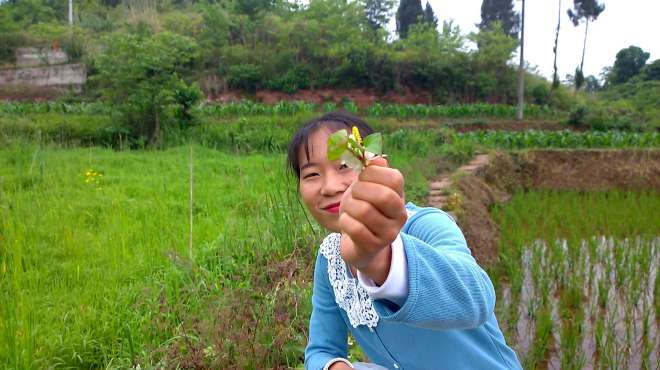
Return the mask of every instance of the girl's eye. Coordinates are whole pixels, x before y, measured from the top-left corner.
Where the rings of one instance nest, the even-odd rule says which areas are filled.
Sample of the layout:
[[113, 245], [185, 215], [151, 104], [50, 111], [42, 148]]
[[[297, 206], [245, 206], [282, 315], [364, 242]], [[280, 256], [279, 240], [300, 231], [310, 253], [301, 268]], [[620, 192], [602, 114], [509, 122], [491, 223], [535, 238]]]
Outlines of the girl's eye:
[[348, 165], [344, 164], [341, 164], [339, 168], [341, 170], [348, 168]]
[[318, 176], [318, 173], [317, 173], [311, 172], [313, 173], [309, 173], [303, 176], [303, 179], [306, 179], [311, 178], [315, 176]]

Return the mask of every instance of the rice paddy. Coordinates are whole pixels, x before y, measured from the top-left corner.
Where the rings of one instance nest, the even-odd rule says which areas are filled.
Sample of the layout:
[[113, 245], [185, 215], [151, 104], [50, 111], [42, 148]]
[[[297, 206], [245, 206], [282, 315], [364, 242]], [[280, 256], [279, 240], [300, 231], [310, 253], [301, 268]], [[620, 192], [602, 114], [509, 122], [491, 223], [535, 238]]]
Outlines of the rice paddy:
[[511, 203], [494, 210], [494, 217], [500, 225], [502, 233], [500, 241], [500, 263], [490, 275], [498, 278], [498, 317], [508, 340], [514, 347], [525, 368], [572, 369], [653, 369], [657, 367], [660, 341], [658, 334], [659, 292], [660, 277], [656, 267], [660, 265], [660, 196], [657, 192], [641, 193], [615, 192], [592, 193], [536, 191], [515, 195]]

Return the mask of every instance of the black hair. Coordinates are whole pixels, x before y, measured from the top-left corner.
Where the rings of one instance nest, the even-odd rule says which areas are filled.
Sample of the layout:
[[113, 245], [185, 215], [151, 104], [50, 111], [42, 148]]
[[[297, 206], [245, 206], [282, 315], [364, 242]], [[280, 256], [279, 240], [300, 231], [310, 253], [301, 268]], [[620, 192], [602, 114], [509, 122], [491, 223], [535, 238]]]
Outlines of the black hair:
[[288, 162], [289, 168], [300, 180], [300, 162], [298, 157], [301, 146], [304, 147], [306, 158], [309, 159], [309, 137], [320, 128], [328, 128], [333, 132], [343, 129], [352, 129], [353, 126], [357, 127], [362, 137], [365, 137], [375, 131], [365, 122], [353, 114], [342, 110], [329, 113], [306, 122], [293, 136], [288, 145]]

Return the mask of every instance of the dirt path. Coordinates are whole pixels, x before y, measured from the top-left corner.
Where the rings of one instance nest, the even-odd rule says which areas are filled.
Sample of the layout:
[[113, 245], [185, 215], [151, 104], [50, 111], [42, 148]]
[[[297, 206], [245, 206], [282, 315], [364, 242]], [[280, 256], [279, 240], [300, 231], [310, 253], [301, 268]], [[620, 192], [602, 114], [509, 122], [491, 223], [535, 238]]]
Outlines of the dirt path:
[[474, 174], [489, 164], [489, 154], [477, 154], [469, 163], [460, 167], [452, 173], [448, 173], [442, 174], [430, 183], [430, 190], [426, 200], [428, 205], [445, 210], [447, 207], [447, 202], [449, 197], [448, 193], [454, 184], [452, 178], [457, 173], [462, 173], [468, 175]]

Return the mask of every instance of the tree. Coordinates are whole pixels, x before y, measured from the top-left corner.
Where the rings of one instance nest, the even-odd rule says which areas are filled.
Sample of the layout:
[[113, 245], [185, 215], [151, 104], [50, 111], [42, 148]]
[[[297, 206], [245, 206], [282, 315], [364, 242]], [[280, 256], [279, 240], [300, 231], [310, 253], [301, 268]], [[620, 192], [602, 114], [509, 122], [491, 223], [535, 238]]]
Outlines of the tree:
[[397, 30], [399, 37], [403, 39], [407, 37], [407, 33], [410, 27], [414, 24], [418, 23], [421, 16], [423, 19], [424, 13], [421, 3], [421, 0], [401, 0], [396, 14]]
[[427, 1], [424, 11], [424, 19], [428, 24], [432, 25], [433, 28], [436, 29], [438, 24], [438, 20], [429, 2]]
[[191, 123], [190, 109], [201, 99], [201, 92], [195, 84], [188, 84], [183, 78], [190, 73], [193, 62], [197, 56], [198, 50], [196, 43], [190, 38], [166, 32], [162, 32], [154, 35], [141, 35], [120, 33], [109, 36], [105, 41], [105, 51], [95, 60], [98, 73], [94, 78], [100, 83], [103, 96], [118, 106], [134, 137], [145, 138], [153, 144], [159, 144], [161, 137], [161, 129], [176, 123]]
[[364, 0], [364, 10], [367, 21], [371, 28], [375, 30], [382, 29], [386, 26], [391, 16], [391, 14], [394, 4], [394, 0]]
[[[9, 16], [14, 23], [26, 27], [38, 23], [44, 23], [51, 22], [57, 18], [57, 14], [51, 7], [47, 6], [38, 0], [24, 0], [13, 3], [3, 4], [2, 8], [9, 13]], [[1, 25], [0, 28], [4, 28]]]
[[253, 19], [257, 16], [260, 12], [269, 10], [274, 6], [275, 2], [274, 0], [234, 0], [234, 8], [237, 13], [246, 15]]
[[473, 79], [478, 91], [479, 98], [497, 98], [506, 101], [510, 100], [511, 94], [514, 84], [515, 74], [513, 69], [507, 64], [517, 47], [517, 41], [505, 34], [499, 22], [494, 22], [490, 29], [471, 34], [469, 39], [478, 45], [478, 51], [471, 53], [476, 74]]
[[579, 67], [576, 71], [575, 86], [576, 90], [580, 89], [584, 81], [583, 70], [586, 48], [589, 24], [590, 21], [595, 21], [598, 17], [605, 9], [605, 4], [598, 4], [598, 0], [574, 0], [574, 9], [569, 9], [567, 13], [573, 24], [577, 26], [584, 20], [586, 24], [585, 27], [585, 31], [582, 56], [581, 63]]
[[642, 69], [645, 65], [650, 56], [651, 55], [640, 48], [636, 46], [631, 46], [621, 50], [617, 53], [614, 65], [608, 77], [608, 81], [612, 84], [621, 84], [626, 82], [631, 78], [639, 74]]
[[602, 87], [599, 80], [595, 76], [592, 75], [588, 76], [584, 79], [584, 87], [585, 91], [593, 94], [594, 93], [601, 89]]
[[556, 30], [556, 34], [555, 41], [553, 49], [554, 56], [553, 75], [553, 80], [552, 85], [553, 89], [559, 88], [560, 83], [558, 72], [557, 62], [558, 48], [558, 43], [560, 31], [561, 21], [561, 13], [562, 15], [561, 6], [561, 0], [559, 0], [558, 13], [558, 21]]
[[643, 79], [647, 81], [656, 80], [656, 81], [660, 80], [660, 59], [658, 59], [653, 62], [648, 64], [642, 69], [641, 74]]
[[517, 40], [520, 22], [519, 16], [513, 9], [513, 0], [483, 0], [481, 8], [481, 22], [478, 26], [480, 30], [486, 30], [492, 27], [494, 22], [499, 22], [504, 33]]

